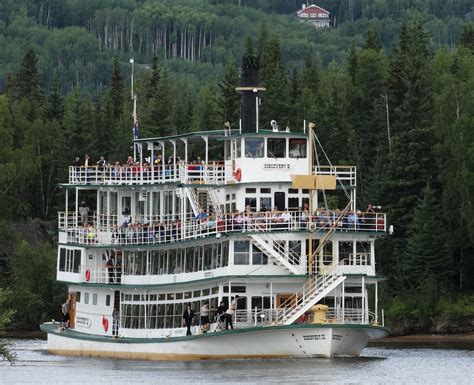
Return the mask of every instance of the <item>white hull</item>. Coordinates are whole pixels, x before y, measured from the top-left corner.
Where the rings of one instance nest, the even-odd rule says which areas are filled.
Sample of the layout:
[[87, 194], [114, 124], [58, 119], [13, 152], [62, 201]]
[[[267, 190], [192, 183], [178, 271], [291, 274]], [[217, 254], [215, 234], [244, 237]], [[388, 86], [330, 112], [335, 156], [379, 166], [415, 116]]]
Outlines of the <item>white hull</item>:
[[225, 332], [210, 333], [198, 336], [163, 339], [113, 339], [109, 337], [96, 337], [84, 334], [67, 331], [61, 332], [51, 325], [46, 325], [42, 329], [48, 332], [48, 351], [53, 354], [68, 355], [97, 356], [130, 359], [163, 360], [185, 360], [210, 359], [272, 357], [308, 357], [321, 356], [326, 357], [349, 356], [358, 356], [370, 339], [385, 337], [388, 333], [386, 329], [367, 325], [305, 325], [282, 326], [242, 329]]

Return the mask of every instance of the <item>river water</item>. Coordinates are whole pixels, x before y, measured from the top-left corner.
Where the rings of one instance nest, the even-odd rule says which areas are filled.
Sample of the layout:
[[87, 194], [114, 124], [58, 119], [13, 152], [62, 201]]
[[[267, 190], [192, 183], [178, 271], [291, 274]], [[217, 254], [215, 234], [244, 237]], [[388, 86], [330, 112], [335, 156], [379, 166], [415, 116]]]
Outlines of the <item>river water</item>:
[[13, 366], [5, 362], [0, 362], [0, 384], [127, 384], [206, 384], [210, 383], [229, 384], [264, 384], [269, 383], [288, 384], [293, 383], [304, 384], [474, 384], [474, 351], [466, 349], [434, 348], [367, 347], [360, 358], [334, 359], [312, 358], [298, 359], [253, 359], [188, 362], [166, 362], [132, 361], [79, 357], [66, 357], [50, 355], [46, 349], [46, 340], [14, 340], [12, 347], [16, 353], [18, 360]]

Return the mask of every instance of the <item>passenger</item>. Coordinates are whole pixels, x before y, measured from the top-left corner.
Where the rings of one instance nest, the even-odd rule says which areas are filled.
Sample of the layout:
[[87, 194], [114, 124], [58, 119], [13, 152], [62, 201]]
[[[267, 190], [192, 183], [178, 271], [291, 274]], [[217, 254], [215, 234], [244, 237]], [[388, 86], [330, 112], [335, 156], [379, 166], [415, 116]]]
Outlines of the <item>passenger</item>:
[[108, 250], [107, 252], [107, 260], [105, 266], [107, 268], [108, 276], [108, 283], [115, 283], [114, 264], [114, 262], [112, 258], [108, 253]]
[[79, 213], [81, 217], [81, 221], [82, 225], [83, 225], [88, 222], [88, 216], [89, 208], [85, 201], [83, 199], [79, 207]]
[[190, 304], [188, 304], [186, 309], [183, 313], [182, 320], [183, 318], [183, 327], [184, 325], [188, 328], [187, 329], [186, 335], [188, 336], [192, 335], [191, 331], [191, 327], [194, 321], [194, 313], [192, 309]]
[[200, 317], [201, 331], [206, 334], [209, 329], [209, 311], [210, 311], [208, 302], [205, 302], [203, 305], [202, 304]]
[[103, 168], [105, 168], [107, 164], [107, 162], [102, 155], [97, 163], [97, 166]]
[[69, 299], [67, 299], [67, 301], [63, 304], [61, 308], [62, 314], [62, 324], [61, 326], [62, 330], [67, 329], [69, 328], [70, 320], [70, 306]]
[[226, 326], [226, 330], [228, 330], [230, 324], [231, 329], [235, 329], [233, 327], [233, 318], [237, 309], [237, 308], [238, 301], [240, 297], [237, 294], [234, 299], [231, 302], [230, 306], [227, 310], [225, 314]]

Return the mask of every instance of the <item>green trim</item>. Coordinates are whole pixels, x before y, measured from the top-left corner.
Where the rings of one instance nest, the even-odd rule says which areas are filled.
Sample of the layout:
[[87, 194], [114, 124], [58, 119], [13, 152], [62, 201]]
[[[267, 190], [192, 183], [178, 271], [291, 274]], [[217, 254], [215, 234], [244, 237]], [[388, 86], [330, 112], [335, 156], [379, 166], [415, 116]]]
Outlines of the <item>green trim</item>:
[[220, 281], [226, 282], [230, 280], [236, 280], [261, 279], [265, 280], [272, 279], [292, 279], [299, 280], [307, 278], [307, 275], [298, 275], [292, 274], [290, 275], [225, 275], [182, 282], [177, 282], [162, 284], [105, 284], [81, 282], [78, 283], [74, 282], [58, 280], [58, 282], [64, 283], [70, 286], [74, 285], [86, 287], [107, 288], [112, 288], [116, 289], [121, 288], [125, 289], [132, 288], [132, 289], [139, 288], [159, 288], [183, 286], [199, 284], [207, 282]]
[[281, 131], [275, 132], [272, 130], [268, 130], [260, 129], [259, 132], [253, 132], [241, 133], [233, 134], [224, 138], [224, 140], [233, 139], [241, 137], [251, 137], [255, 136], [276, 137], [280, 136], [281, 137], [288, 137], [290, 138], [295, 137], [300, 138], [298, 137], [303, 137], [307, 138], [309, 134], [302, 132], [291, 132]]
[[197, 339], [214, 338], [227, 335], [251, 333], [263, 331], [286, 330], [323, 328], [340, 329], [373, 329], [383, 331], [389, 333], [390, 329], [385, 327], [366, 324], [298, 324], [275, 326], [260, 326], [241, 329], [237, 329], [214, 332], [197, 335], [165, 338], [114, 338], [106, 336], [102, 336], [92, 335], [70, 330], [59, 331], [55, 324], [48, 323], [44, 323], [40, 325], [40, 329], [44, 332], [75, 339], [101, 342], [130, 344], [135, 343], [167, 343], [193, 340]]
[[162, 141], [166, 141], [180, 139], [197, 137], [198, 138], [202, 136], [225, 136], [225, 130], [205, 130], [203, 131], [199, 131], [169, 136], [163, 137], [154, 137], [142, 138], [134, 141], [137, 143], [142, 143]]

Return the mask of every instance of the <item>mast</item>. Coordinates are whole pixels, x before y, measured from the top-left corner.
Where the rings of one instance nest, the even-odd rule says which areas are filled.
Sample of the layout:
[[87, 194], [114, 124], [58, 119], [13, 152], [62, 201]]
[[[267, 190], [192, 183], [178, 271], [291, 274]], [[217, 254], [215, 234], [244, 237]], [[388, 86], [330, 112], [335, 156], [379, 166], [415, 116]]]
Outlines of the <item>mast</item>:
[[133, 137], [133, 157], [135, 163], [136, 161], [137, 144], [135, 142], [138, 138], [138, 130], [137, 107], [137, 96], [134, 92], [134, 60], [135, 59], [131, 58], [130, 63], [132, 67], [131, 76], [131, 100], [133, 100], [133, 113], [132, 111], [133, 125], [132, 129]]
[[[312, 175], [313, 153], [313, 146], [312, 133], [315, 126], [314, 122], [310, 122], [308, 126], [309, 132], [308, 130], [309, 146], [309, 175]], [[308, 275], [313, 275], [313, 243], [312, 245], [313, 240], [311, 231], [309, 231], [309, 252], [308, 250], [309, 258], [309, 268]], [[311, 188], [309, 190], [309, 224], [313, 223], [313, 194], [314, 190]]]

